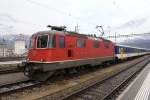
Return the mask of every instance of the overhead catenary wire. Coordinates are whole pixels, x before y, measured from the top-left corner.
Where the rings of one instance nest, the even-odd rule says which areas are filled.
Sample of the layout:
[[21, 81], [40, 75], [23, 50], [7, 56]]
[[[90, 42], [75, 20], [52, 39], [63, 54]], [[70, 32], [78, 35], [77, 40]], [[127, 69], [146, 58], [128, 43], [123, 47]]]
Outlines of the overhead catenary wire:
[[[116, 38], [124, 38], [131, 39], [132, 37], [136, 37], [136, 38], [140, 36], [147, 37], [145, 36], [150, 36], [150, 35], [149, 31], [148, 33], [134, 34], [133, 33], [131, 34], [121, 34], [123, 35], [119, 34], [117, 35], [116, 33], [118, 32], [115, 32], [115, 35], [111, 35], [103, 37], [105, 38], [110, 39], [115, 39], [116, 42]], [[132, 18], [134, 17], [130, 15], [127, 11], [128, 10], [122, 9], [124, 8], [120, 6], [116, 0], [112, 0], [113, 5], [117, 7], [115, 8], [117, 8], [123, 12], [124, 14], [130, 18]], [[116, 29], [118, 28], [117, 26]], [[134, 23], [133, 24], [134, 26]]]
[[121, 34], [114, 36], [115, 35], [109, 36], [105, 36], [105, 38], [117, 38], [128, 37], [126, 38], [131, 37], [135, 36], [133, 37], [137, 36], [135, 37], [142, 36], [150, 36], [150, 33], [143, 33], [139, 34], [133, 34], [123, 35], [119, 35]]
[[[7, 20], [5, 21], [16, 23], [27, 24], [30, 25], [28, 24], [33, 25], [39, 26], [39, 24], [37, 24], [27, 21], [20, 20], [16, 18], [15, 18], [10, 14], [4, 13], [0, 13], [0, 16], [3, 17], [7, 18]], [[2, 23], [1, 21], [0, 26], [9, 26], [5, 24], [7, 23]]]
[[[52, 7], [43, 3], [40, 3], [36, 1], [32, 0], [25, 0], [28, 1], [30, 3], [37, 5], [49, 10], [57, 12], [59, 14], [64, 15], [68, 17], [70, 17], [75, 20], [78, 21], [79, 21], [79, 20], [83, 22], [84, 18], [76, 17], [72, 16], [72, 15], [69, 11], [68, 13], [59, 9]], [[87, 21], [84, 21], [88, 24], [90, 24], [94, 26], [98, 25], [90, 21], [85, 20]]]

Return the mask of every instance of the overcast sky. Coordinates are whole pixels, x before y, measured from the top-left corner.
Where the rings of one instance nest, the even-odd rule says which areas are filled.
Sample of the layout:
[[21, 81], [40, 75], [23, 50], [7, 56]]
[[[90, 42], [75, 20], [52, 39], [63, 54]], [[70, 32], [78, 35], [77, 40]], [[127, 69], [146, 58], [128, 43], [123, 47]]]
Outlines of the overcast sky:
[[20, 33], [27, 34], [31, 34], [35, 32], [43, 30], [47, 30], [46, 26], [50, 24], [51, 25], [64, 25], [68, 27], [68, 30], [74, 30], [74, 28], [78, 23], [80, 33], [85, 33], [89, 34], [98, 33], [95, 29], [96, 25], [102, 25], [107, 34], [112, 34], [115, 32], [122, 34], [137, 33], [150, 32], [150, 0], [73, 0], [20, 0], [0, 0], [0, 35], [1, 33], [5, 34], [5, 33], [9, 34], [14, 33], [18, 34]]

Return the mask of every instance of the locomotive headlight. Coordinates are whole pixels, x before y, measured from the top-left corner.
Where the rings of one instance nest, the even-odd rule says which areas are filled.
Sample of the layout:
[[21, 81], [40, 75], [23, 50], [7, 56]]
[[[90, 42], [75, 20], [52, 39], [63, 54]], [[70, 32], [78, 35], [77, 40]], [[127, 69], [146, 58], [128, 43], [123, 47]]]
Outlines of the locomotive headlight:
[[44, 59], [39, 60], [42, 62], [44, 62]]
[[28, 58], [26, 59], [27, 63], [30, 59]]
[[43, 62], [46, 60], [44, 59], [39, 60], [42, 62]]

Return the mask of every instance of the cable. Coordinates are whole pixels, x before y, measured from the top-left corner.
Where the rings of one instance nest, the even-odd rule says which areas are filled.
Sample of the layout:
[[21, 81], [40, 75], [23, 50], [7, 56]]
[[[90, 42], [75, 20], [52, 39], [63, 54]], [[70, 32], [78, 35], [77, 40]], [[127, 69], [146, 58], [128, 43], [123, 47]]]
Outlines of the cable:
[[140, 36], [145, 36], [150, 35], [150, 33], [145, 33], [141, 34], [135, 34], [123, 35], [111, 36], [107, 36], [104, 38], [115, 38], [128, 37], [126, 38], [130, 37], [137, 36], [135, 37]]
[[[49, 10], [53, 10], [60, 14], [62, 14], [68, 17], [72, 17], [74, 20], [78, 20], [83, 21], [83, 17], [82, 19], [78, 17], [73, 17], [69, 12], [69, 14], [65, 12], [52, 7], [44, 4], [42, 4], [33, 0], [25, 0], [33, 4], [46, 8]], [[97, 25], [91, 22], [87, 21], [86, 21], [86, 23], [96, 26]]]
[[25, 0], [31, 3], [45, 8], [52, 9], [59, 13], [66, 15], [68, 15], [68, 16], [70, 15], [62, 11], [52, 7], [44, 4], [42, 4], [32, 0]]
[[[3, 17], [10, 19], [5, 21], [10, 21], [8, 22], [13, 21], [11, 22], [16, 23], [29, 24], [27, 25], [31, 24], [29, 25], [35, 25], [40, 26], [37, 24], [25, 21], [19, 20], [15, 18], [11, 15], [6, 13], [0, 13], [0, 18], [4, 18]], [[3, 25], [7, 26], [6, 25], [1, 23], [0, 26], [5, 26]]]

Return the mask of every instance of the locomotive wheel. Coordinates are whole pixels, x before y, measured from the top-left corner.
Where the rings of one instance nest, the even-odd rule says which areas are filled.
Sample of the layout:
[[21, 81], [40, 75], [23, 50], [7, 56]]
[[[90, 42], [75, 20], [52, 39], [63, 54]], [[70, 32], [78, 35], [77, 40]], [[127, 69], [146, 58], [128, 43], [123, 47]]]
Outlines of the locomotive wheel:
[[32, 68], [28, 66], [27, 65], [24, 69], [24, 75], [29, 77], [32, 76], [32, 75], [34, 72]]
[[32, 80], [41, 81], [45, 81], [53, 75], [55, 71], [51, 71], [43, 72], [40, 70], [36, 70], [36, 71], [31, 68], [33, 67], [29, 66], [25, 66], [24, 69], [24, 75], [28, 77]]
[[44, 72], [39, 71], [35, 72], [34, 74], [31, 74], [33, 75], [29, 77], [33, 80], [40, 81], [45, 81], [49, 79], [55, 72], [56, 71], [50, 71]]

